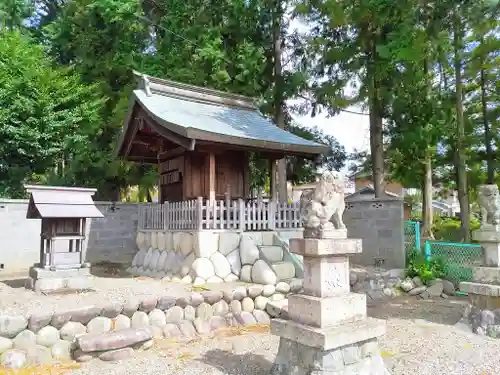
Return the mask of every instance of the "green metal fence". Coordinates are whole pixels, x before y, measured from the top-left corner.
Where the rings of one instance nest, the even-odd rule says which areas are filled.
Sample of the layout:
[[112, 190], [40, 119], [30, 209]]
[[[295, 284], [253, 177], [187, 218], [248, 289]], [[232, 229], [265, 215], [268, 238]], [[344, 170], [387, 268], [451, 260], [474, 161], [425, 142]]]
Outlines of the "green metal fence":
[[455, 243], [432, 241], [427, 240], [425, 243], [424, 248], [425, 255], [427, 260], [440, 258], [443, 261], [444, 267], [445, 278], [457, 284], [463, 281], [473, 281], [473, 273], [472, 268], [483, 265], [483, 250], [481, 246], [477, 244]]
[[405, 252], [407, 253], [414, 249], [420, 249], [420, 244], [421, 240], [420, 233], [420, 223], [413, 221], [404, 221], [404, 238]]

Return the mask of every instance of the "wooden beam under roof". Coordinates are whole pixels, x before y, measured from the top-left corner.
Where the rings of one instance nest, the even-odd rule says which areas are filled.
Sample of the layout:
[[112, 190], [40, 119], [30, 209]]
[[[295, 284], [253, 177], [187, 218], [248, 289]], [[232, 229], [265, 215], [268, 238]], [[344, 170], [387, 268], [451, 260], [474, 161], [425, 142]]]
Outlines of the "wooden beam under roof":
[[146, 125], [160, 135], [164, 137], [168, 140], [186, 149], [190, 150], [194, 150], [195, 140], [185, 137], [174, 132], [159, 124], [153, 119], [142, 109], [139, 112], [139, 118], [143, 120]]

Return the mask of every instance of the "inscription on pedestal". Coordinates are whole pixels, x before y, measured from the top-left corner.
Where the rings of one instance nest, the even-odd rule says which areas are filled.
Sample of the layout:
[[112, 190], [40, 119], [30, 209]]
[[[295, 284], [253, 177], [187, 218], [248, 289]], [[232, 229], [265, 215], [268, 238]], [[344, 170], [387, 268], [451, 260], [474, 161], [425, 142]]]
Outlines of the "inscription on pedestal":
[[320, 258], [314, 258], [304, 257], [303, 263], [304, 265], [304, 283], [303, 281], [304, 294], [316, 297], [329, 297], [348, 293], [350, 289], [349, 280], [349, 261], [348, 257]]
[[348, 293], [350, 294], [327, 298], [313, 297], [305, 295], [291, 295], [288, 302], [289, 312], [289, 317], [294, 321], [304, 324], [323, 328], [364, 319], [366, 318], [366, 295], [354, 293]]

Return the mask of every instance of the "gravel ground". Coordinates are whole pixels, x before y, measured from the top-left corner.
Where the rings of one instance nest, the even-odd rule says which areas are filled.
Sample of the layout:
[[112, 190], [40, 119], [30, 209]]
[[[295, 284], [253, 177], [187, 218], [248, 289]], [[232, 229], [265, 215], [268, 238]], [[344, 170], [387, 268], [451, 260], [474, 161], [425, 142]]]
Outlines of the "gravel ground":
[[[418, 300], [412, 297], [405, 297], [386, 302], [368, 302], [369, 315], [387, 320], [387, 333], [380, 341], [384, 359], [392, 375], [500, 375], [500, 341], [487, 338], [461, 331], [452, 326], [460, 319], [466, 303], [466, 299], [454, 298], [446, 300]], [[136, 353], [134, 358], [116, 363], [107, 363], [95, 360], [67, 373], [83, 375], [97, 374], [104, 375], [196, 375], [229, 374], [260, 375], [268, 373], [278, 348], [278, 338], [260, 330], [244, 330], [219, 332], [215, 337], [186, 342], [161, 341], [148, 352]], [[96, 277], [95, 292], [66, 295], [39, 296], [23, 288], [23, 279], [7, 278], [0, 282], [0, 313], [28, 313], [39, 309], [56, 311], [60, 308], [69, 308], [100, 304], [110, 301], [123, 302], [133, 296], [137, 297], [175, 293], [175, 295], [189, 294], [191, 286], [177, 283], [165, 283], [149, 279], [144, 280], [120, 276], [115, 278], [106, 277]], [[237, 283], [229, 285], [211, 285], [210, 289], [235, 287]]]
[[[465, 303], [463, 299], [424, 301], [407, 298], [402, 298], [388, 303], [370, 304], [369, 315], [388, 319], [387, 333], [380, 341], [383, 357], [392, 375], [493, 375], [500, 374], [500, 340], [494, 340], [458, 330], [451, 326], [459, 320]], [[97, 360], [82, 365], [80, 369], [73, 370], [70, 374], [87, 375], [93, 374], [108, 375], [199, 375], [216, 375], [223, 374], [260, 375], [268, 373], [277, 352], [279, 339], [265, 332], [256, 332], [249, 329], [245, 331], [228, 331], [218, 333], [215, 337], [183, 343], [170, 341], [159, 342], [148, 352], [136, 353], [134, 358], [117, 363], [105, 363]]]

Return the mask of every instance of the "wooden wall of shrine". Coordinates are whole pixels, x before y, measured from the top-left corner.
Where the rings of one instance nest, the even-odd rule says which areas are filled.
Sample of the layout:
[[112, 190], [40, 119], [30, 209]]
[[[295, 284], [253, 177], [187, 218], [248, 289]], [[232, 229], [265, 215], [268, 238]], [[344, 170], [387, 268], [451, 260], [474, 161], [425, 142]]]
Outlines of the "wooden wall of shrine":
[[177, 201], [195, 199], [200, 196], [206, 199], [225, 199], [225, 194], [229, 186], [230, 195], [232, 199], [247, 198], [249, 189], [249, 180], [248, 173], [249, 167], [247, 153], [239, 151], [228, 150], [215, 153], [211, 152], [186, 152], [179, 156], [159, 162], [160, 184], [160, 196], [161, 202], [168, 201]]

